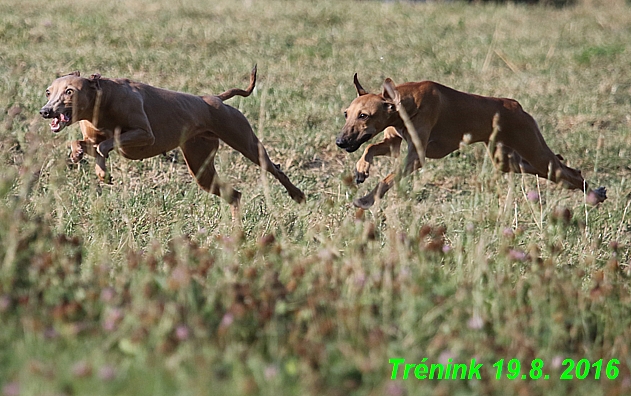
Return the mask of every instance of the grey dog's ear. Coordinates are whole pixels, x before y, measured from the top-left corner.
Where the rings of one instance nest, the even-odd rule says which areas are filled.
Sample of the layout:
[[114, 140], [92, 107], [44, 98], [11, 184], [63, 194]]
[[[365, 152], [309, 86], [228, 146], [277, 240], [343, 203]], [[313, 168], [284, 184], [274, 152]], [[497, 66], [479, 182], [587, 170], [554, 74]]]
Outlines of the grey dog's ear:
[[368, 94], [368, 93], [361, 85], [358, 80], [357, 73], [355, 73], [354, 76], [354, 83], [356, 87], [358, 96], [360, 96]]
[[75, 76], [79, 77], [80, 76], [80, 72], [77, 70], [70, 73], [65, 74], [57, 73], [56, 72], [57, 78], [67, 76]]
[[386, 78], [383, 84], [383, 88], [382, 95], [384, 99], [395, 104], [400, 103], [400, 94], [396, 88], [394, 83], [390, 78]]

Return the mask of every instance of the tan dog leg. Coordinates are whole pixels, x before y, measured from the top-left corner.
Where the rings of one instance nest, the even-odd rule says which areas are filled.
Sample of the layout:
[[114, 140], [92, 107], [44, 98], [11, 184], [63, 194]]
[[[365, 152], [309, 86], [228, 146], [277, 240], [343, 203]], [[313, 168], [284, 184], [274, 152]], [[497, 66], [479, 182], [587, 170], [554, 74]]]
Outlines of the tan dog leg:
[[587, 186], [580, 171], [568, 167], [561, 162], [562, 157], [555, 155], [545, 142], [534, 119], [524, 112], [518, 122], [509, 123], [502, 129], [498, 140], [504, 143], [504, 147], [498, 144], [496, 154], [504, 163], [501, 169], [510, 171], [530, 173], [550, 180], [557, 183], [562, 183], [566, 188], [582, 190]]
[[357, 184], [364, 182], [369, 175], [369, 171], [374, 157], [387, 155], [389, 156], [398, 157], [400, 150], [402, 139], [396, 132], [395, 128], [389, 127], [384, 132], [384, 138], [381, 142], [367, 146], [361, 158], [356, 164], [356, 171], [355, 175]]
[[353, 202], [354, 206], [363, 209], [367, 209], [374, 205], [375, 201], [379, 199], [383, 198], [387, 191], [393, 187], [395, 178], [395, 174], [391, 172], [388, 176], [378, 183], [376, 187], [372, 191], [361, 198], [355, 199]]
[[[377, 199], [383, 198], [389, 189], [393, 187], [396, 174], [392, 173], [382, 180], [378, 184], [372, 191], [363, 197], [352, 201], [355, 206], [363, 209], [367, 209], [373, 205]], [[405, 176], [409, 175], [417, 169], [421, 168], [422, 164], [414, 147], [410, 145], [406, 159], [406, 163], [402, 175]]]
[[545, 142], [534, 119], [525, 112], [519, 128], [515, 128], [508, 134], [503, 134], [502, 139], [508, 146], [498, 145], [494, 157], [499, 164], [501, 170], [533, 174], [550, 180], [556, 183], [560, 183], [567, 188], [585, 191], [587, 195], [587, 202], [594, 205], [604, 201], [607, 197], [604, 186], [591, 191], [579, 170], [571, 168], [562, 163], [563, 157], [552, 152]]
[[[373, 205], [376, 200], [383, 198], [388, 190], [394, 186], [395, 174], [391, 173], [385, 178], [369, 193], [363, 197], [353, 201], [353, 204], [359, 208], [366, 209]], [[414, 144], [412, 138], [409, 133], [406, 137], [406, 141], [408, 145], [408, 152], [406, 158], [406, 162], [401, 176], [407, 176], [418, 169], [422, 167], [423, 162], [419, 159], [419, 153]], [[422, 147], [421, 153], [425, 153], [427, 147], [431, 129], [431, 124], [422, 119], [415, 123], [415, 131]], [[397, 141], [391, 135], [392, 144], [400, 146], [401, 140]], [[390, 127], [385, 130], [388, 131]]]

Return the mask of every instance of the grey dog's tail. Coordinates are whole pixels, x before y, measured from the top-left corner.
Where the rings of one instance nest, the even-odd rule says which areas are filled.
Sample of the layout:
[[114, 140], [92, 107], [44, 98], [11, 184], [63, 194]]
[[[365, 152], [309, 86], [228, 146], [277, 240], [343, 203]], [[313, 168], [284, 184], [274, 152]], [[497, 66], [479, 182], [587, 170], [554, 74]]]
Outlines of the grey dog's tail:
[[222, 101], [229, 99], [236, 95], [245, 97], [249, 96], [252, 92], [255, 86], [256, 81], [257, 65], [255, 65], [251, 72], [250, 79], [250, 84], [246, 90], [236, 88], [230, 89], [221, 94], [217, 95]]

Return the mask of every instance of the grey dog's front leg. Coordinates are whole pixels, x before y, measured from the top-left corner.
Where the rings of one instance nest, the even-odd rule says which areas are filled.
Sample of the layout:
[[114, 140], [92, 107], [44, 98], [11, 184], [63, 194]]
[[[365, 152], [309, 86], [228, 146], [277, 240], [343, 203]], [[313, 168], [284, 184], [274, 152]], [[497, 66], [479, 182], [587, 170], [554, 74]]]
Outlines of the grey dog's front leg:
[[155, 137], [149, 125], [146, 129], [135, 129], [126, 131], [122, 134], [119, 130], [115, 131], [114, 137], [105, 140], [98, 144], [96, 148], [98, 154], [105, 158], [107, 158], [109, 154], [115, 147], [123, 149], [130, 147], [136, 147], [149, 146], [153, 145], [155, 141]]
[[95, 157], [96, 162], [95, 167], [95, 172], [100, 181], [110, 184], [111, 180], [107, 173], [106, 164], [106, 158], [100, 155], [95, 144], [82, 140], [77, 140], [70, 143], [71, 152], [70, 159], [72, 163], [79, 163], [85, 154]]

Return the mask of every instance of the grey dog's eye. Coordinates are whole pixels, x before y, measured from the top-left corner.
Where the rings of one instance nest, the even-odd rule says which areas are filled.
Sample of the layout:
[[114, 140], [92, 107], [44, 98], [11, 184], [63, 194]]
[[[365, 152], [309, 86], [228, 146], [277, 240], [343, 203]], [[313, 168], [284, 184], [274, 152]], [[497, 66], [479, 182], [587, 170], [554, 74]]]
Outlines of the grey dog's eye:
[[65, 95], [70, 95], [68, 96], [72, 95], [73, 91], [71, 89], [67, 89], [65, 93], [67, 94]]

